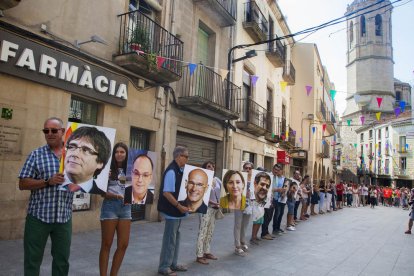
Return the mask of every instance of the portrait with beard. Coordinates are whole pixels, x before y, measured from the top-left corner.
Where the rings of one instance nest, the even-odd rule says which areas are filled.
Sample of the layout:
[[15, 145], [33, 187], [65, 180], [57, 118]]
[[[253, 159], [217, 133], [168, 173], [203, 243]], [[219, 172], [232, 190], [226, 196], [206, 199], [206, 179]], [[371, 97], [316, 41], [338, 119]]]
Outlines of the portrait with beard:
[[265, 172], [260, 172], [255, 175], [254, 180], [254, 190], [255, 198], [256, 202], [262, 204], [263, 206], [266, 202], [271, 185], [271, 179], [269, 175]]

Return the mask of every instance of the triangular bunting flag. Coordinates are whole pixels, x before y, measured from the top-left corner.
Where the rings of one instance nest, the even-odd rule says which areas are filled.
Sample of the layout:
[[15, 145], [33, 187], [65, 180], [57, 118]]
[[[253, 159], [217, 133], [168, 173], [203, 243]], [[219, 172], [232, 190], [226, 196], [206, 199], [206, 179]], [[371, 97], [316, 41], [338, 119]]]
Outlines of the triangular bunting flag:
[[400, 101], [400, 104], [401, 112], [404, 112], [406, 103], [405, 101]]
[[336, 94], [336, 90], [330, 90], [330, 94], [333, 101], [334, 99]]
[[190, 63], [188, 66], [189, 67], [190, 77], [192, 75], [197, 67], [197, 64]]
[[348, 119], [347, 122], [348, 126], [350, 126], [352, 119]]
[[364, 116], [360, 116], [360, 118], [362, 125], [364, 125], [365, 119], [365, 117]]
[[309, 96], [311, 92], [312, 88], [312, 86], [308, 85], [306, 85], [305, 88], [306, 88], [307, 96]]
[[381, 113], [382, 112], [377, 112], [376, 115], [377, 121], [380, 121]]
[[220, 74], [223, 80], [226, 79], [229, 71], [225, 69], [219, 69]]
[[380, 107], [383, 99], [381, 98], [383, 97], [378, 97], [376, 98], [378, 105], [378, 107]]
[[356, 148], [357, 147], [357, 143], [354, 143], [354, 147]]
[[257, 81], [259, 77], [255, 75], [251, 75], [250, 78], [251, 78], [251, 82], [253, 87], [255, 86]]
[[326, 127], [327, 126], [325, 122], [322, 126], [323, 132], [325, 132], [326, 128]]
[[398, 107], [394, 109], [396, 117], [398, 118], [398, 116], [399, 116], [401, 112], [401, 108], [399, 107]]
[[314, 134], [316, 130], [316, 127], [312, 127], [312, 133]]
[[167, 59], [161, 56], [157, 56], [156, 58], [157, 64], [157, 68], [160, 69], [165, 61]]
[[284, 81], [280, 81], [281, 91], [284, 92], [285, 92], [287, 84], [288, 83]]

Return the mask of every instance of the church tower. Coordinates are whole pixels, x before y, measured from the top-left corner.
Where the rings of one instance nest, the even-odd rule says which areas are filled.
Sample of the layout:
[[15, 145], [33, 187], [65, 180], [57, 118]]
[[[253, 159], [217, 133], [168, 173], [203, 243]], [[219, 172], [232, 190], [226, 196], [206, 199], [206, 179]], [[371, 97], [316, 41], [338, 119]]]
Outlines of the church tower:
[[[347, 106], [344, 113], [344, 117], [351, 118], [359, 117], [362, 113], [369, 120], [375, 119], [375, 112], [392, 113], [395, 102], [392, 37], [392, 22], [391, 18], [392, 6], [389, 0], [354, 0], [347, 8], [345, 15], [347, 16], [347, 86], [348, 93], [347, 98]], [[377, 97], [382, 97], [381, 107], [378, 108]]]

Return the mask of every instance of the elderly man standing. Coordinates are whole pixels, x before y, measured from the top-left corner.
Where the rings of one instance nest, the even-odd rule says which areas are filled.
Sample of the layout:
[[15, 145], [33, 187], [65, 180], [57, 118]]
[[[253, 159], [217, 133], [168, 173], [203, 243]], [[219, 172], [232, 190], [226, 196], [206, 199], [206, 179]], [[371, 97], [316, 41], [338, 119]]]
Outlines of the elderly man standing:
[[178, 146], [174, 149], [173, 156], [174, 159], [165, 170], [161, 183], [158, 203], [157, 208], [165, 218], [165, 226], [160, 257], [160, 261], [158, 271], [160, 275], [176, 275], [175, 271], [188, 271], [184, 265], [177, 265], [180, 242], [180, 231], [181, 219], [187, 215], [189, 211], [189, 208], [182, 205], [177, 201], [183, 174], [183, 168], [188, 161], [189, 155], [188, 150], [184, 147]]
[[69, 267], [69, 260], [72, 229], [72, 211], [73, 193], [65, 191], [58, 190], [58, 185], [62, 184], [64, 180], [64, 175], [59, 172], [59, 161], [62, 153], [63, 145], [62, 137], [65, 131], [62, 120], [55, 117], [51, 117], [45, 121], [43, 131], [47, 145], [38, 148], [30, 153], [21, 170], [19, 176], [19, 186], [20, 190], [30, 190], [31, 192], [25, 226], [24, 237], [24, 275], [39, 275], [45, 247], [49, 235], [51, 239], [51, 253], [53, 258], [52, 267], [52, 275], [68, 275]]

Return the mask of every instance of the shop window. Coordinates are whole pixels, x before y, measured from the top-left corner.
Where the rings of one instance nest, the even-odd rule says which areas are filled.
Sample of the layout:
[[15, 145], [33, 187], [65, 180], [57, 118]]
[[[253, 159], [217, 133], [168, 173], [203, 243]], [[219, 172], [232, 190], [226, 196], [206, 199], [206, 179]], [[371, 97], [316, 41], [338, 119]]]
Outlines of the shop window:
[[88, 101], [84, 99], [76, 97], [72, 97], [71, 99], [68, 122], [75, 122], [94, 125], [97, 125], [97, 121], [98, 109], [99, 105], [98, 104], [94, 102]]
[[135, 127], [131, 127], [130, 134], [130, 148], [146, 150], [149, 150], [150, 144], [150, 132], [146, 130], [140, 129]]

